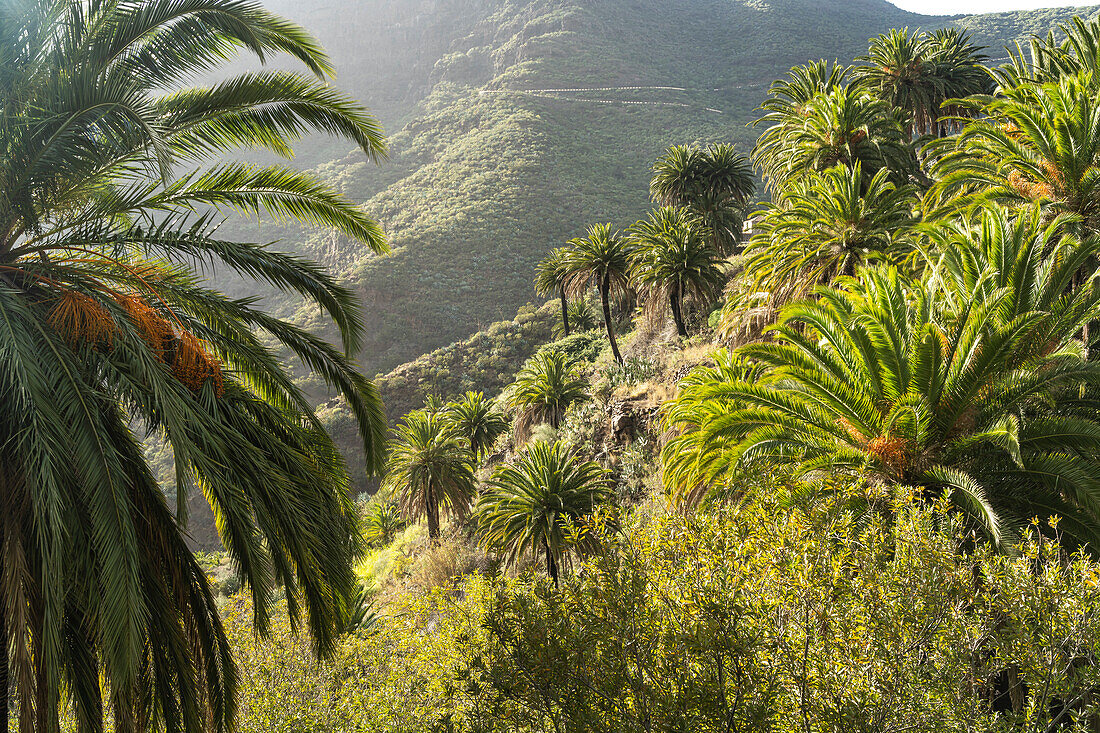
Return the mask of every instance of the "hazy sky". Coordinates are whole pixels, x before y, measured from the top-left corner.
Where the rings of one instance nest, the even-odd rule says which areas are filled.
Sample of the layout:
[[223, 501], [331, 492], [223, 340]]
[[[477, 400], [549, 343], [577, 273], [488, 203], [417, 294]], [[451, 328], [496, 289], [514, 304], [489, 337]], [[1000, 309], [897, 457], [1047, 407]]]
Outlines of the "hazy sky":
[[1086, 2], [1075, 2], [1063, 0], [889, 0], [896, 5], [910, 11], [928, 14], [944, 14], [981, 13], [1062, 6], [1074, 6], [1094, 4]]

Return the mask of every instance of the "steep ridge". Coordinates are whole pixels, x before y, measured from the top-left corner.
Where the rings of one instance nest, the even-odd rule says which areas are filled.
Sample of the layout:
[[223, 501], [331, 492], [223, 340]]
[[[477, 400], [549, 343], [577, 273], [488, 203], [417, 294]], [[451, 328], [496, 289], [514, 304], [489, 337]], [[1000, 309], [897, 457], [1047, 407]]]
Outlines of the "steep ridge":
[[[391, 160], [376, 168], [355, 152], [319, 166], [322, 173], [381, 218], [395, 247], [393, 256], [375, 259], [338, 237], [305, 234], [292, 227], [264, 227], [263, 235], [307, 252], [348, 275], [365, 300], [371, 331], [360, 360], [369, 373], [385, 371], [511, 315], [532, 297], [530, 272], [545, 252], [593, 221], [631, 222], [646, 209], [647, 166], [666, 146], [678, 142], [729, 140], [748, 151], [756, 134], [748, 125], [769, 84], [791, 66], [813, 58], [849, 60], [865, 50], [868, 37], [893, 27], [936, 27], [954, 23], [970, 28], [995, 58], [1007, 42], [1045, 31], [1075, 12], [1069, 9], [951, 18], [911, 15], [881, 0], [528, 0], [370, 0], [347, 7], [316, 0], [282, 7], [273, 5], [318, 33], [339, 64], [339, 85], [374, 106], [391, 132]], [[301, 159], [309, 165], [324, 158], [332, 143], [309, 144]]]

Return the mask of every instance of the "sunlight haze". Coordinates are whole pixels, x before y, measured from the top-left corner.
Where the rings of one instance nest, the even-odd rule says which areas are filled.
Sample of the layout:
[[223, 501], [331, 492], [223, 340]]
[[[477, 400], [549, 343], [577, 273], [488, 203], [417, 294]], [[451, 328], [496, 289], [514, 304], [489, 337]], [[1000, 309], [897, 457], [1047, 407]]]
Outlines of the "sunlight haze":
[[893, 4], [908, 11], [932, 15], [947, 15], [989, 13], [1057, 7], [1087, 6], [1092, 3], [1069, 2], [1056, 0], [892, 0]]

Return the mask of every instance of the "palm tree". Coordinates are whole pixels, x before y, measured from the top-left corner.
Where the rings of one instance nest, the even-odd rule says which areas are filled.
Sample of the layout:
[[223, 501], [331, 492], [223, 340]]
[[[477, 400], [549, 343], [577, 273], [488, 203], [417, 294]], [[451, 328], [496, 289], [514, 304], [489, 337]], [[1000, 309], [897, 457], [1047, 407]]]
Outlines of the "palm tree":
[[820, 95], [827, 94], [847, 86], [850, 69], [835, 63], [830, 65], [823, 60], [792, 68], [785, 79], [778, 80], [771, 85], [767, 99], [760, 106], [764, 114], [754, 122], [753, 127], [765, 127], [751, 155], [763, 171], [765, 179], [770, 182], [769, 187], [774, 188], [782, 179], [780, 162], [786, 146], [785, 139], [803, 121], [808, 104]]
[[683, 309], [686, 300], [690, 298], [705, 302], [717, 299], [725, 280], [719, 254], [702, 235], [698, 221], [687, 210], [664, 207], [651, 213], [648, 219], [637, 223], [631, 230], [631, 238], [635, 245], [632, 269], [632, 276], [639, 290], [646, 292], [652, 308], [658, 303], [669, 303], [678, 334], [682, 337], [688, 336]]
[[692, 146], [673, 146], [654, 164], [650, 188], [652, 200], [662, 206], [686, 208], [703, 222], [711, 237], [712, 245], [723, 255], [732, 254], [740, 240], [746, 205], [755, 192], [755, 183], [752, 170], [747, 158], [737, 153], [733, 145], [716, 144], [703, 148]]
[[467, 391], [460, 399], [448, 403], [445, 414], [461, 435], [468, 441], [475, 458], [483, 458], [499, 437], [508, 430], [509, 420], [503, 413], [496, 410], [494, 401], [486, 398], [482, 392]]
[[859, 163], [852, 167], [838, 166], [791, 182], [772, 207], [766, 210], [746, 251], [745, 268], [723, 311], [722, 330], [728, 337], [753, 325], [758, 320], [769, 322], [787, 302], [807, 296], [816, 286], [829, 283], [839, 276], [853, 275], [859, 265], [883, 260], [900, 265], [915, 251], [907, 244], [912, 238], [917, 195], [911, 185], [894, 186], [887, 170], [881, 170], [866, 185]]
[[1010, 50], [1008, 62], [992, 71], [1001, 91], [1029, 83], [1055, 83], [1065, 77], [1088, 73], [1095, 79], [1100, 72], [1100, 18], [1087, 21], [1075, 15], [1070, 22], [1059, 25], [1057, 37], [1053, 30], [1045, 37], [1033, 37], [1028, 44], [1026, 52], [1018, 42], [1014, 50]]
[[1064, 212], [1080, 218], [1080, 227], [1086, 232], [1100, 231], [1100, 103], [1093, 78], [1086, 74], [1067, 77], [1050, 84], [1026, 84], [1006, 90], [999, 97], [976, 98], [968, 104], [984, 116], [968, 125], [956, 139], [945, 140], [936, 149], [942, 154], [934, 170], [939, 183], [934, 193], [951, 202], [951, 195], [961, 194], [955, 205], [991, 198], [1009, 203], [1041, 202], [1052, 216]]
[[[573, 331], [579, 334], [588, 332], [597, 328], [600, 323], [596, 314], [589, 302], [586, 298], [578, 298], [568, 303], [569, 322]], [[564, 338], [568, 335], [564, 331], [561, 323], [556, 323], [552, 331], [553, 336], [557, 340]]]
[[557, 586], [570, 549], [577, 547], [569, 528], [611, 497], [611, 485], [606, 471], [593, 461], [582, 461], [559, 444], [539, 441], [528, 446], [516, 462], [499, 466], [477, 504], [478, 530], [484, 544], [504, 553], [513, 565], [527, 554], [543, 553], [549, 575]]
[[906, 112], [908, 135], [939, 135], [943, 130], [944, 103], [948, 100], [991, 91], [992, 80], [982, 64], [987, 58], [965, 32], [955, 29], [933, 33], [911, 33], [906, 29], [895, 29], [873, 38], [867, 55], [857, 58], [862, 64], [854, 67], [852, 73], [853, 82], [892, 106]]
[[379, 502], [371, 505], [364, 514], [363, 533], [364, 540], [372, 546], [377, 547], [384, 547], [393, 542], [397, 535], [405, 526], [398, 507], [391, 502]]
[[559, 427], [569, 407], [588, 398], [586, 380], [577, 373], [569, 357], [562, 352], [546, 348], [530, 359], [520, 371], [509, 393], [510, 404], [519, 411], [516, 428], [516, 439], [521, 442], [530, 434], [531, 428], [538, 424], [548, 424], [554, 428]]
[[566, 250], [558, 247], [539, 263], [536, 270], [535, 288], [537, 293], [542, 296], [556, 295], [560, 298], [562, 322], [562, 332], [564, 337], [568, 337], [570, 333], [569, 306], [567, 290], [569, 272], [567, 268], [566, 257]]
[[773, 122], [759, 140], [751, 155], [773, 191], [781, 190], [788, 181], [810, 171], [823, 171], [839, 164], [851, 166], [859, 161], [865, 176], [869, 178], [883, 168], [889, 169], [899, 181], [916, 168], [915, 154], [904, 133], [899, 111], [853, 84], [819, 93], [800, 106], [797, 114], [767, 114], [759, 122]]
[[1033, 516], [1062, 515], [1060, 530], [1075, 541], [1100, 548], [1100, 426], [1094, 406], [1100, 367], [1086, 360], [1076, 333], [1100, 306], [1100, 288], [1093, 286], [1066, 296], [1066, 285], [1097, 247], [1055, 237], [1056, 228], [1041, 228], [1036, 214], [1013, 221], [995, 211], [975, 229], [949, 236], [942, 260], [922, 282], [910, 287], [894, 268], [868, 269], [819, 295], [818, 301], [789, 305], [775, 330], [778, 342], [750, 344], [736, 351], [738, 357], [758, 365], [756, 375], [720, 375], [695, 387], [682, 411], [670, 407], [671, 427], [683, 431], [664, 448], [665, 482], [681, 499], [696, 499], [754, 464], [784, 467], [802, 476], [848, 474], [885, 485], [921, 487], [929, 498], [945, 496], [999, 543], [1010, 540], [1016, 527]]
[[476, 488], [473, 457], [466, 439], [442, 414], [420, 410], [408, 413], [397, 428], [390, 446], [390, 456], [382, 487], [397, 494], [402, 515], [411, 522], [426, 517], [430, 539], [434, 541], [440, 537], [441, 514], [445, 512], [456, 519], [462, 519], [468, 513]]
[[585, 237], [572, 239], [568, 244], [565, 254], [565, 264], [568, 275], [568, 289], [577, 297], [581, 296], [590, 284], [595, 284], [600, 294], [605, 327], [614, 357], [620, 365], [623, 361], [618, 347], [610, 305], [612, 297], [623, 299], [629, 292], [630, 244], [626, 238], [612, 229], [611, 224], [596, 224], [589, 229]]
[[971, 34], [958, 28], [948, 28], [934, 31], [930, 37], [930, 60], [936, 77], [942, 80], [942, 87], [937, 124], [932, 133], [940, 137], [957, 132], [960, 126], [959, 118], [969, 117], [968, 110], [952, 104], [951, 100], [975, 95], [992, 93], [995, 88], [995, 81], [986, 64], [990, 58], [982, 52], [984, 48], [973, 44]]
[[[311, 176], [280, 165], [252, 166], [230, 162], [238, 148], [261, 149], [288, 156], [297, 137], [316, 130], [351, 139], [373, 160], [385, 154], [380, 128], [362, 108], [327, 84], [333, 68], [314, 38], [249, 0], [95, 2], [27, 0], [0, 9], [0, 404], [0, 513], [0, 728], [7, 729], [10, 681], [24, 730], [55, 731], [63, 688], [82, 730], [101, 730], [109, 706], [115, 730], [228, 730], [235, 722], [237, 673], [207, 579], [183, 543], [189, 487], [200, 484], [218, 519], [220, 536], [252, 594], [257, 629], [267, 630], [275, 587], [283, 587], [292, 619], [307, 619], [317, 653], [331, 653], [356, 585], [352, 566], [361, 551], [359, 520], [343, 462], [305, 395], [282, 367], [282, 349], [297, 356], [347, 400], [363, 436], [368, 470], [382, 463], [385, 422], [377, 392], [345, 355], [356, 351], [364, 327], [353, 295], [311, 262], [257, 245], [223, 241], [216, 232], [221, 209], [300, 220], [338, 230], [380, 253], [386, 249], [380, 228], [360, 209]], [[338, 327], [342, 348], [202, 285], [194, 266], [206, 261], [312, 300]], [[280, 71], [235, 74], [204, 87], [182, 87], [188, 77], [218, 77], [220, 66], [240, 53], [297, 57], [315, 77]], [[174, 513], [145, 461], [135, 427], [164, 439], [175, 451], [177, 499]], [[279, 355], [267, 347], [259, 331], [279, 345]]]

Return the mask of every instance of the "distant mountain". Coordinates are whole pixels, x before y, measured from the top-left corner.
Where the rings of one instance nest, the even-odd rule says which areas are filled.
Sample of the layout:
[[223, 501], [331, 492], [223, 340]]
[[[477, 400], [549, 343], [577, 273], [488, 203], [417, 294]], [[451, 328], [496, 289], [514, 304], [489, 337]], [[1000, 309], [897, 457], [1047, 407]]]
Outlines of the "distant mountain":
[[361, 0], [355, 2], [274, 0], [271, 7], [303, 23], [320, 37], [338, 63], [338, 85], [371, 105], [391, 133], [391, 159], [379, 168], [333, 141], [311, 142], [303, 148], [299, 163], [317, 167], [350, 196], [365, 202], [386, 227], [395, 250], [393, 256], [377, 259], [339, 237], [303, 233], [293, 227], [262, 227], [262, 236], [309, 253], [349, 275], [366, 302], [371, 331], [360, 360], [368, 373], [385, 371], [511, 315], [534, 296], [530, 285], [534, 264], [551, 248], [597, 220], [628, 224], [646, 210], [647, 167], [666, 146], [679, 142], [727, 140], [748, 151], [756, 134], [748, 125], [769, 84], [793, 65], [817, 58], [849, 60], [865, 50], [869, 37], [893, 27], [938, 27], [954, 23], [967, 28], [998, 57], [1005, 43], [1047, 30], [1073, 14], [1067, 9], [952, 18], [916, 16], [881, 0]]

